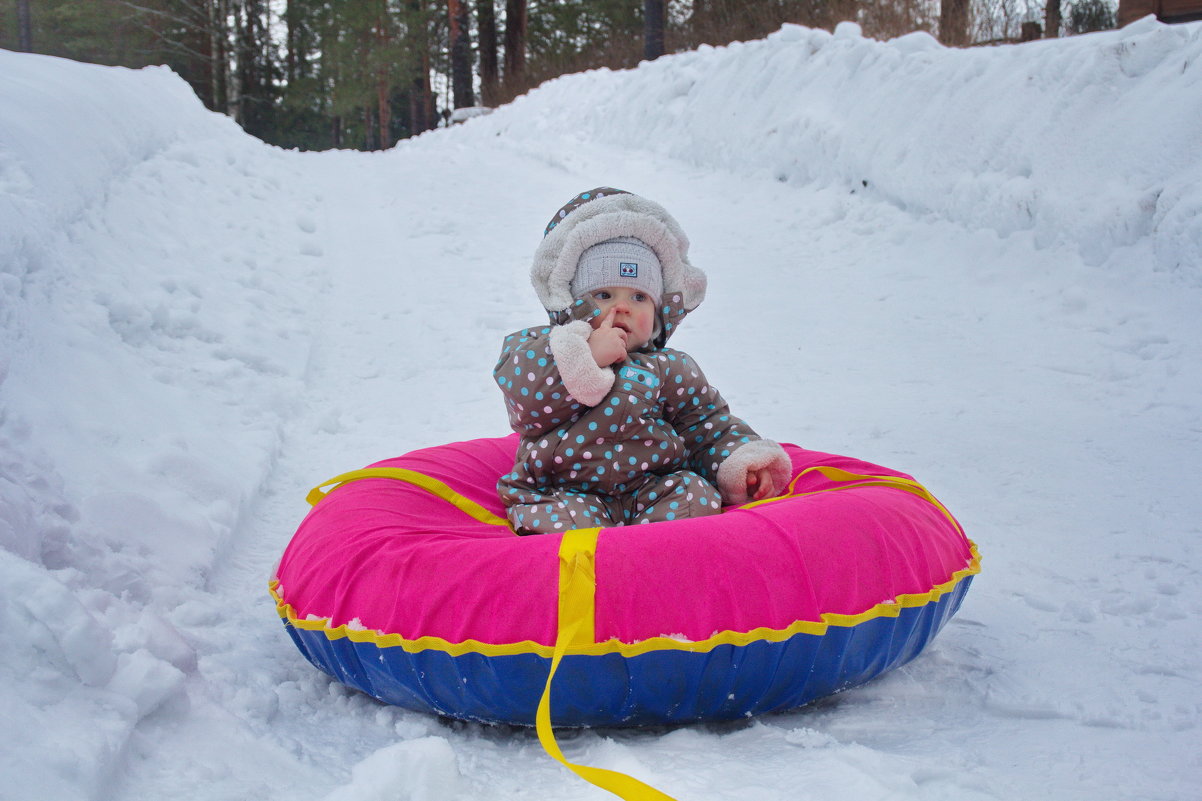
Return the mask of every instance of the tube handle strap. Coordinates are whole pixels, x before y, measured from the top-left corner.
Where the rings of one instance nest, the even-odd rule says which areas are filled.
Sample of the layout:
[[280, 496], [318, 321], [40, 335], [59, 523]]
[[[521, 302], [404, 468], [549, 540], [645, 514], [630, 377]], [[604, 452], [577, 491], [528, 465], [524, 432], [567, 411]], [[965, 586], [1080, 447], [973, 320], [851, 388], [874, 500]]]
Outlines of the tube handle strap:
[[496, 515], [477, 503], [458, 493], [441, 481], [425, 474], [404, 468], [372, 467], [344, 473], [323, 482], [309, 492], [306, 499], [310, 505], [314, 506], [339, 487], [350, 482], [367, 478], [388, 478], [404, 482], [424, 490], [446, 501], [478, 521], [490, 525], [509, 526], [509, 521]]
[[[920, 483], [915, 480], [898, 476], [863, 474], [854, 473], [829, 465], [816, 465], [801, 471], [793, 478], [784, 494], [740, 505], [738, 509], [747, 509], [764, 504], [829, 492], [872, 486], [882, 486], [895, 488], [916, 495], [936, 507], [949, 521], [956, 530], [964, 534], [962, 527], [946, 507]], [[797, 492], [796, 487], [801, 478], [812, 472], [818, 472], [829, 480], [839, 482], [840, 485], [810, 492]]]

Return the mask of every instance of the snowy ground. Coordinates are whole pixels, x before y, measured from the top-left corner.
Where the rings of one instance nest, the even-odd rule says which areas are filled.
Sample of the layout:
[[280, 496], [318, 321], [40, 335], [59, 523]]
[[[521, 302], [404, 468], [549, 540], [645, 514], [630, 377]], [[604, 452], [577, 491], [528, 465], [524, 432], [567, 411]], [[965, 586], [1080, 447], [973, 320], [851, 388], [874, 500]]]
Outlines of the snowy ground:
[[563, 734], [569, 759], [631, 773], [683, 799], [1197, 799], [1202, 782], [1202, 592], [1199, 574], [1202, 492], [1202, 24], [1168, 27], [1146, 21], [1119, 32], [1005, 48], [947, 51], [922, 34], [884, 43], [793, 28], [760, 42], [672, 57], [628, 73], [599, 72], [562, 79], [494, 114], [380, 153], [295, 154], [267, 148], [203, 109], [166, 70], [122, 71], [0, 51], [0, 689], [0, 798], [233, 800], [274, 796], [342, 801], [609, 797], [550, 761], [529, 731], [455, 724], [385, 706], [330, 682], [302, 659], [276, 619], [265, 581], [301, 516], [306, 489], [328, 476], [418, 447], [508, 430], [490, 372], [503, 333], [543, 319], [525, 273], [546, 218], [578, 190], [609, 183], [662, 201], [692, 234], [694, 261], [710, 273], [710, 297], [673, 341], [696, 356], [736, 409], [766, 435], [911, 471], [956, 511], [986, 559], [961, 613], [919, 660], [870, 684], [795, 712], [727, 726]]

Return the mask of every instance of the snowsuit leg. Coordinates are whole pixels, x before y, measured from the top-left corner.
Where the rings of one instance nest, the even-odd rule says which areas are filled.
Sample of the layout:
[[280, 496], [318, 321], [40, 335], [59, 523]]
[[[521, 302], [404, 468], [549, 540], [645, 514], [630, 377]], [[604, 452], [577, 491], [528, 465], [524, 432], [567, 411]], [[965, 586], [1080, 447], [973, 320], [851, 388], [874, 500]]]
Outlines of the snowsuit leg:
[[638, 524], [713, 515], [721, 512], [722, 502], [720, 492], [708, 481], [692, 471], [682, 470], [666, 475], [651, 475], [624, 503], [627, 524]]
[[612, 509], [600, 497], [577, 491], [566, 490], [540, 493], [538, 502], [513, 505], [507, 509], [507, 515], [518, 535], [563, 532], [573, 529], [616, 526], [621, 524], [620, 510]]

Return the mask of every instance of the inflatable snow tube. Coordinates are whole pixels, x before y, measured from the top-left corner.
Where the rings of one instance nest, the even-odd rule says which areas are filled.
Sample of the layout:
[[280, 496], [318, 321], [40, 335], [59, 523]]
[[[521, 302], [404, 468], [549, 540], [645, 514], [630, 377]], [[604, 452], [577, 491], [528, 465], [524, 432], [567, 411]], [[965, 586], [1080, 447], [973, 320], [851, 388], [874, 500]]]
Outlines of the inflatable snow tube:
[[334, 678], [390, 704], [460, 719], [530, 725], [581, 726], [625, 726], [733, 719], [796, 707], [877, 676], [916, 657], [956, 611], [980, 565], [976, 549], [946, 509], [909, 476], [853, 459], [787, 446], [795, 478], [784, 496], [728, 509], [720, 516], [519, 538], [507, 525], [494, 483], [513, 466], [517, 436], [449, 444], [417, 451], [331, 480], [310, 495], [313, 504], [283, 555], [270, 589], [288, 632], [306, 658]]

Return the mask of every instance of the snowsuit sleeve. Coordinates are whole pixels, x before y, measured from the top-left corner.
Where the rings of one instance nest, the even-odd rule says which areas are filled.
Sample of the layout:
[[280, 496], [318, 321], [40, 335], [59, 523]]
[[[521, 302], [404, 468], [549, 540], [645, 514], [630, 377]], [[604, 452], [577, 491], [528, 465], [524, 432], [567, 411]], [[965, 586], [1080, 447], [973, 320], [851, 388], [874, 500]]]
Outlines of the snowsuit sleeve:
[[597, 366], [588, 347], [589, 323], [579, 320], [565, 324], [526, 329], [507, 336], [493, 374], [504, 395], [511, 425], [516, 432], [526, 437], [540, 436], [554, 427], [573, 422], [585, 407], [595, 406], [608, 394], [615, 380], [614, 370]]
[[690, 357], [680, 351], [668, 351], [670, 364], [663, 392], [666, 418], [685, 442], [688, 467], [716, 485], [727, 504], [739, 504], [748, 501], [746, 480], [748, 472], [767, 467], [771, 472], [776, 492], [782, 492], [787, 485], [791, 474], [791, 462], [779, 444], [762, 438], [744, 421], [730, 413], [729, 406]]

